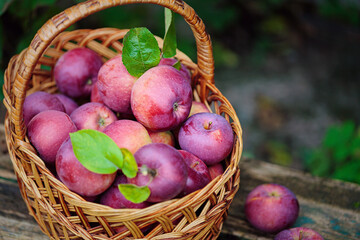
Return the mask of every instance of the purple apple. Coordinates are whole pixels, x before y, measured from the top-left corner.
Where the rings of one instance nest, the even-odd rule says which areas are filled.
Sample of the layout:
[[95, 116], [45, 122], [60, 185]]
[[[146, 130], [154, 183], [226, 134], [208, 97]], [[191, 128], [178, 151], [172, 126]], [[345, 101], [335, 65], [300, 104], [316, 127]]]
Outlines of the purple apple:
[[278, 184], [270, 183], [260, 185], [253, 189], [249, 194], [246, 199], [244, 208], [247, 219], [252, 226], [261, 231], [269, 233], [275, 233], [287, 228], [294, 224], [299, 214], [299, 203], [294, 193], [284, 186]]
[[323, 240], [323, 237], [318, 233], [312, 229], [303, 227], [297, 227], [295, 228], [288, 229], [280, 232], [275, 236], [274, 240], [319, 240]]
[[139, 171], [136, 177], [129, 179], [129, 182], [141, 186], [148, 185], [151, 193], [147, 201], [152, 202], [159, 202], [171, 199], [175, 197], [184, 189], [188, 175], [187, 166], [182, 156], [175, 148], [163, 143], [153, 143], [144, 146], [137, 151], [134, 156], [139, 168]]
[[135, 203], [132, 202], [126, 199], [119, 190], [118, 185], [128, 183], [127, 177], [124, 175], [120, 173], [121, 174], [118, 174], [114, 182], [111, 186], [107, 191], [103, 193], [100, 199], [100, 203], [117, 209], [122, 208], [135, 208], [139, 209], [144, 208], [151, 205], [150, 204], [149, 202]]
[[132, 90], [131, 99], [131, 107], [134, 115], [139, 122], [152, 131], [167, 131], [175, 128], [184, 122], [188, 116], [190, 111], [192, 99], [192, 90], [189, 82], [185, 79], [181, 73], [174, 68], [166, 65], [161, 65], [152, 68], [145, 72], [135, 83]]
[[154, 132], [150, 130], [148, 130], [149, 135], [153, 143], [162, 143], [167, 144], [174, 147], [175, 145], [175, 139], [173, 133], [170, 131]]
[[116, 115], [112, 111], [112, 110], [107, 107], [103, 104], [94, 102], [89, 102], [82, 105], [75, 110], [70, 116], [70, 117], [75, 124], [79, 130], [82, 129], [92, 129], [102, 131], [109, 125], [117, 120]]
[[102, 193], [110, 187], [114, 180], [116, 176], [116, 172], [112, 174], [99, 174], [92, 172], [88, 170], [79, 162], [74, 153], [71, 142], [70, 136], [60, 147], [56, 156], [56, 169], [58, 176], [63, 183], [71, 190], [81, 195], [86, 197], [90, 197], [98, 195]]
[[38, 114], [29, 122], [28, 129], [27, 133], [30, 141], [38, 152], [43, 161], [53, 167], [55, 162], [57, 152], [63, 142], [69, 137], [69, 133], [77, 131], [77, 129], [75, 125], [70, 118], [66, 113], [54, 110], [48, 110], [42, 112]]
[[137, 78], [129, 74], [127, 70], [122, 61], [122, 56], [121, 54], [112, 58], [105, 63], [101, 68], [99, 72], [97, 87], [99, 92], [100, 98], [104, 103], [107, 106], [111, 109], [116, 112], [123, 113], [131, 113], [130, 99], [131, 95], [131, 91], [134, 84]]
[[210, 112], [209, 110], [204, 103], [195, 101], [192, 101], [192, 104], [191, 109], [189, 115], [189, 117], [197, 113], [206, 112]]
[[213, 165], [223, 160], [227, 156], [228, 156], [232, 149], [234, 136], [230, 123], [223, 117], [214, 113], [197, 113], [189, 118], [182, 126], [180, 129], [178, 137], [180, 147], [184, 150], [189, 151], [202, 160], [208, 165]]
[[188, 176], [184, 190], [181, 192], [180, 196], [184, 196], [204, 187], [205, 186], [211, 181], [211, 177], [208, 168], [204, 162], [194, 155], [186, 151], [182, 150], [178, 150], [183, 157], [185, 162], [188, 167]]
[[23, 108], [23, 114], [25, 125], [27, 126], [31, 119], [37, 114], [43, 111], [50, 110], [55, 110], [65, 112], [65, 110], [64, 106], [61, 102], [56, 96], [46, 92], [41, 91], [37, 91], [27, 96], [24, 101]]
[[224, 169], [221, 163], [219, 163], [212, 165], [208, 166], [209, 171], [211, 178], [212, 179], [216, 178], [218, 176], [222, 175], [224, 173]]
[[97, 53], [90, 49], [83, 47], [78, 47], [70, 50], [63, 54], [58, 60], [54, 68], [54, 76], [58, 89], [64, 94], [68, 96], [73, 98], [86, 97], [90, 96], [93, 84], [97, 81], [98, 72], [103, 63], [101, 57]]
[[72, 99], [65, 95], [61, 94], [55, 94], [55, 95], [60, 101], [63, 105], [65, 109], [65, 114], [66, 112], [69, 116], [77, 107], [78, 109], [78, 104]]
[[[191, 81], [191, 76], [190, 72], [186, 66], [185, 65], [181, 63], [180, 72], [190, 83]], [[172, 58], [162, 58], [159, 63], [159, 65], [165, 65], [172, 66], [179, 60]]]
[[129, 120], [117, 120], [111, 124], [106, 127], [103, 132], [113, 139], [116, 144], [117, 144], [119, 148], [125, 148], [129, 150], [133, 154], [140, 148], [145, 145], [152, 143], [151, 139], [145, 127], [139, 123], [135, 121]]

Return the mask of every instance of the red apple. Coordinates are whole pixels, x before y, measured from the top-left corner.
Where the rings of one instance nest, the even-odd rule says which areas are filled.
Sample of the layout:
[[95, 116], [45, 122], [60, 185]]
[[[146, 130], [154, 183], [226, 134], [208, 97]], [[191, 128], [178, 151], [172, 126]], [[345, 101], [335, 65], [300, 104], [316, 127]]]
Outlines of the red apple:
[[50, 110], [55, 110], [65, 112], [65, 110], [64, 106], [61, 102], [56, 96], [46, 92], [41, 91], [37, 91], [27, 96], [24, 101], [23, 108], [23, 114], [25, 125], [27, 126], [30, 121], [34, 116], [43, 111]]
[[112, 174], [99, 174], [92, 172], [88, 170], [79, 162], [74, 153], [71, 142], [70, 136], [60, 147], [56, 156], [56, 169], [59, 179], [71, 190], [83, 196], [88, 197], [92, 197], [100, 194], [110, 187], [114, 180], [116, 175], [116, 172]]
[[65, 95], [61, 94], [55, 94], [55, 95], [60, 101], [63, 105], [65, 109], [65, 114], [66, 112], [69, 116], [77, 107], [78, 109], [78, 104], [72, 99]]
[[167, 131], [175, 128], [184, 122], [189, 114], [192, 100], [192, 90], [189, 82], [185, 79], [181, 73], [174, 68], [166, 65], [161, 65], [152, 68], [145, 72], [136, 82], [133, 87], [131, 97], [131, 106], [133, 113], [137, 120], [147, 128], [153, 131]]
[[[191, 81], [191, 76], [190, 72], [186, 66], [185, 65], [181, 63], [180, 72], [190, 83]], [[172, 66], [179, 60], [172, 58], [162, 58], [159, 63], [159, 65], [165, 65]]]
[[83, 47], [79, 47], [70, 50], [63, 54], [58, 60], [54, 68], [54, 76], [58, 89], [64, 94], [68, 96], [73, 98], [84, 97], [90, 96], [93, 84], [97, 81], [98, 73], [99, 70], [102, 65], [102, 59], [97, 53], [90, 49]]
[[182, 126], [180, 129], [178, 138], [181, 149], [189, 151], [202, 160], [208, 165], [216, 164], [228, 156], [232, 149], [234, 136], [231, 126], [224, 117], [221, 116], [214, 113], [197, 113], [189, 118]]
[[209, 171], [211, 178], [212, 179], [216, 178], [218, 176], [222, 175], [224, 173], [224, 169], [221, 163], [219, 163], [212, 165], [208, 166]]
[[109, 125], [117, 120], [116, 115], [107, 107], [103, 104], [94, 102], [89, 102], [82, 105], [75, 110], [70, 116], [70, 117], [75, 124], [79, 130], [82, 129], [92, 129], [102, 131]]
[[100, 203], [117, 209], [122, 208], [135, 208], [139, 209], [144, 208], [151, 205], [150, 204], [149, 202], [135, 203], [132, 202], [126, 199], [119, 190], [118, 185], [128, 183], [127, 177], [121, 173], [119, 173], [116, 178], [114, 182], [111, 186], [107, 191], [103, 193], [100, 199]]
[[134, 154], [137, 150], [143, 146], [152, 142], [150, 137], [145, 127], [139, 123], [135, 121], [129, 120], [117, 120], [111, 124], [106, 127], [103, 132], [113, 139], [117, 145], [121, 148], [127, 148], [130, 152]]
[[98, 86], [97, 88], [98, 80], [93, 86], [91, 93], [91, 97], [90, 98], [91, 102], [94, 102], [103, 103], [103, 102], [99, 93]]
[[253, 189], [246, 198], [245, 209], [246, 218], [252, 226], [261, 231], [269, 233], [275, 233], [287, 228], [294, 224], [299, 214], [299, 204], [295, 195], [286, 187], [278, 184], [271, 183], [260, 185]]
[[166, 144], [158, 143], [153, 143], [144, 146], [137, 151], [134, 156], [139, 168], [139, 172], [135, 178], [128, 179], [130, 183], [140, 186], [148, 185], [151, 193], [147, 201], [152, 202], [159, 202], [171, 199], [175, 197], [184, 189], [188, 175], [187, 167], [181, 154], [174, 148]]
[[323, 240], [323, 237], [318, 233], [312, 229], [303, 227], [295, 227], [297, 228], [293, 228], [285, 230], [282, 231], [275, 236], [274, 240], [319, 240]]
[[42, 112], [38, 114], [29, 122], [28, 129], [27, 133], [30, 141], [34, 146], [38, 152], [43, 161], [53, 167], [55, 162], [57, 152], [63, 142], [69, 137], [69, 133], [77, 131], [77, 129], [75, 125], [70, 118], [66, 113], [54, 110], [48, 110]]
[[167, 144], [174, 147], [175, 145], [175, 139], [173, 133], [170, 131], [154, 132], [150, 130], [148, 130], [149, 135], [153, 143], [162, 143]]
[[204, 187], [205, 186], [211, 181], [211, 177], [208, 168], [204, 162], [194, 155], [186, 151], [182, 150], [178, 150], [179, 152], [183, 157], [185, 162], [188, 167], [188, 176], [184, 190], [181, 192], [180, 196], [184, 196]]
[[192, 104], [191, 109], [189, 115], [189, 117], [197, 113], [206, 112], [210, 112], [209, 110], [204, 103], [195, 101], [192, 101]]
[[116, 112], [123, 113], [131, 113], [130, 99], [131, 95], [131, 91], [134, 84], [137, 78], [129, 74], [127, 70], [122, 61], [122, 55], [117, 55], [117, 56], [107, 61], [101, 68], [99, 72], [97, 87], [99, 92], [100, 98], [104, 103], [107, 106], [111, 109]]

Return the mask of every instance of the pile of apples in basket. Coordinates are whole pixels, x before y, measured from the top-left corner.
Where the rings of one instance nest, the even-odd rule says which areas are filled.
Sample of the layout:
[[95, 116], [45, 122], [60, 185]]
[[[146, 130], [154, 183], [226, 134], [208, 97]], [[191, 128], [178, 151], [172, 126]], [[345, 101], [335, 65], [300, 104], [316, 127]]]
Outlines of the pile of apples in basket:
[[191, 84], [191, 72], [175, 58], [176, 42], [172, 12], [168, 10], [165, 14], [166, 27], [163, 47], [160, 51], [157, 41], [147, 28], [133, 28], [124, 36], [122, 53], [104, 62], [96, 52], [88, 48], [78, 47], [65, 52], [58, 60], [53, 70], [53, 75], [60, 93], [52, 94], [41, 91], [35, 92], [26, 97], [23, 106], [23, 114], [29, 140], [49, 169], [71, 190], [89, 200], [116, 208], [143, 208], [155, 203], [184, 196], [202, 188], [224, 171], [223, 161], [232, 150], [234, 135], [230, 124], [224, 117], [210, 112], [207, 106], [200, 102], [194, 101]]

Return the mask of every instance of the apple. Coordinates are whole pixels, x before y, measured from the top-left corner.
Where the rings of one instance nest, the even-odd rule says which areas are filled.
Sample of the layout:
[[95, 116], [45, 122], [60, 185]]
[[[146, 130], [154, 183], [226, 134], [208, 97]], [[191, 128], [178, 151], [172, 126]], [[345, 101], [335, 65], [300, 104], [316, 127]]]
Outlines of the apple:
[[135, 208], [139, 209], [144, 208], [151, 205], [149, 204], [151, 203], [144, 201], [146, 202], [138, 203], [134, 203], [126, 199], [119, 190], [118, 185], [128, 183], [127, 177], [121, 173], [119, 173], [116, 178], [114, 182], [108, 190], [101, 195], [100, 199], [100, 203], [117, 209], [122, 208]]
[[101, 57], [97, 53], [90, 49], [83, 47], [79, 47], [70, 50], [66, 52], [59, 58], [54, 67], [54, 78], [56, 82], [58, 89], [64, 94], [68, 96], [73, 98], [86, 97], [90, 96], [93, 84], [97, 81], [98, 72], [103, 63]]
[[69, 133], [77, 131], [77, 129], [74, 123], [66, 113], [54, 110], [48, 110], [42, 112], [38, 114], [29, 122], [27, 132], [30, 141], [36, 149], [44, 162], [51, 167], [54, 167], [57, 152], [63, 142], [69, 137]]
[[153, 131], [167, 131], [175, 128], [184, 122], [189, 114], [192, 100], [192, 90], [190, 84], [178, 70], [170, 66], [164, 65], [159, 65], [148, 70], [136, 81], [133, 87], [131, 95], [131, 107], [135, 118], [147, 128]]
[[148, 130], [149, 135], [153, 143], [162, 143], [167, 144], [174, 147], [175, 145], [175, 139], [173, 133], [170, 131], [154, 132], [150, 130]]
[[[180, 72], [190, 83], [191, 81], [191, 76], [190, 72], [186, 66], [185, 65], [181, 63]], [[165, 65], [172, 66], [179, 60], [172, 58], [162, 58], [159, 63], [159, 65]]]
[[294, 193], [284, 186], [273, 183], [269, 183], [260, 185], [253, 189], [249, 194], [246, 199], [244, 208], [246, 217], [250, 224], [255, 228], [261, 231], [269, 233], [275, 233], [287, 228], [294, 224], [299, 214], [299, 203]]
[[60, 101], [63, 105], [65, 109], [65, 113], [67, 113], [69, 115], [77, 108], [80, 106], [72, 99], [67, 96], [62, 94], [54, 94]]
[[181, 192], [180, 196], [184, 196], [204, 187], [205, 186], [211, 181], [211, 177], [208, 168], [204, 162], [194, 155], [184, 150], [178, 150], [179, 152], [183, 157], [185, 162], [188, 167], [188, 176], [184, 190]]
[[192, 104], [191, 109], [189, 115], [189, 117], [197, 113], [206, 112], [210, 112], [209, 110], [204, 103], [195, 101], [192, 101]]
[[99, 174], [92, 172], [87, 169], [79, 162], [74, 153], [71, 142], [70, 136], [60, 147], [56, 156], [56, 171], [60, 180], [71, 190], [83, 196], [87, 197], [91, 197], [96, 196], [102, 193], [108, 189], [114, 181], [116, 176], [116, 172], [112, 174]]
[[163, 143], [153, 143], [144, 146], [135, 152], [134, 156], [139, 168], [139, 171], [136, 177], [127, 180], [131, 183], [140, 186], [148, 185], [151, 193], [147, 201], [150, 202], [162, 202], [173, 198], [180, 194], [186, 185], [188, 174], [188, 168], [182, 156], [175, 148]]
[[109, 125], [117, 120], [116, 115], [112, 111], [112, 110], [107, 107], [103, 104], [94, 102], [89, 102], [82, 105], [75, 110], [73, 112], [70, 117], [75, 124], [79, 130], [82, 129], [92, 129], [102, 131]]
[[97, 85], [98, 82], [96, 82], [93, 86], [91, 93], [90, 100], [92, 102], [94, 102], [103, 103], [103, 102], [99, 93], [99, 91]]
[[318, 233], [312, 229], [303, 227], [297, 227], [295, 228], [288, 229], [280, 232], [275, 236], [274, 240], [319, 240], [323, 240], [323, 237]]
[[121, 54], [112, 58], [103, 64], [99, 72], [97, 86], [99, 92], [100, 98], [104, 103], [107, 106], [111, 109], [116, 112], [123, 113], [131, 113], [130, 99], [131, 95], [131, 91], [134, 84], [137, 78], [129, 74], [127, 70], [122, 61], [122, 56]]
[[216, 178], [218, 176], [222, 175], [224, 173], [224, 169], [221, 163], [219, 163], [212, 165], [208, 166], [209, 171], [211, 178], [212, 179]]
[[55, 110], [65, 112], [65, 108], [64, 106], [61, 102], [56, 96], [46, 92], [41, 91], [37, 91], [27, 96], [24, 101], [23, 106], [23, 116], [25, 125], [27, 126], [30, 121], [34, 116], [43, 111], [50, 110]]
[[122, 119], [124, 120], [118, 120], [112, 123], [105, 128], [103, 132], [113, 139], [116, 144], [121, 148], [125, 148], [129, 150], [133, 154], [140, 148], [145, 145], [152, 143], [151, 139], [145, 127], [135, 121]]
[[192, 153], [203, 161], [208, 165], [213, 165], [223, 160], [227, 156], [228, 156], [232, 149], [234, 139], [234, 135], [230, 123], [223, 117], [214, 113], [198, 113], [187, 119], [187, 121], [181, 126], [178, 137], [179, 144], [182, 149]]

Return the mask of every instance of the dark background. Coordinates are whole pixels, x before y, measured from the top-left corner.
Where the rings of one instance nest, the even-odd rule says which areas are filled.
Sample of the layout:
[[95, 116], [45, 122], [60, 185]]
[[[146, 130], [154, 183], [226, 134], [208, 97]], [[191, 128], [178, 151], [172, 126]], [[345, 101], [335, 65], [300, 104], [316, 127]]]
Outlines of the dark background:
[[[243, 158], [256, 158], [287, 166], [304, 170], [323, 177], [330, 177], [360, 183], [360, 37], [360, 2], [356, 0], [259, 0], [255, 1], [237, 0], [186, 0], [204, 21], [213, 43], [215, 64], [215, 81], [217, 86], [233, 105], [238, 115], [244, 131], [244, 151]], [[3, 85], [3, 74], [10, 58], [28, 46], [35, 33], [49, 18], [80, 1], [71, 0], [1, 0], [0, 5], [0, 84]], [[164, 21], [163, 10], [160, 6], [135, 4], [127, 6], [115, 7], [95, 14], [75, 24], [69, 29], [109, 27], [126, 28], [145, 26], [156, 35], [164, 37]], [[178, 47], [196, 62], [196, 46], [190, 29], [181, 16], [176, 16]], [[1, 116], [3, 122], [4, 109], [2, 105]]]

